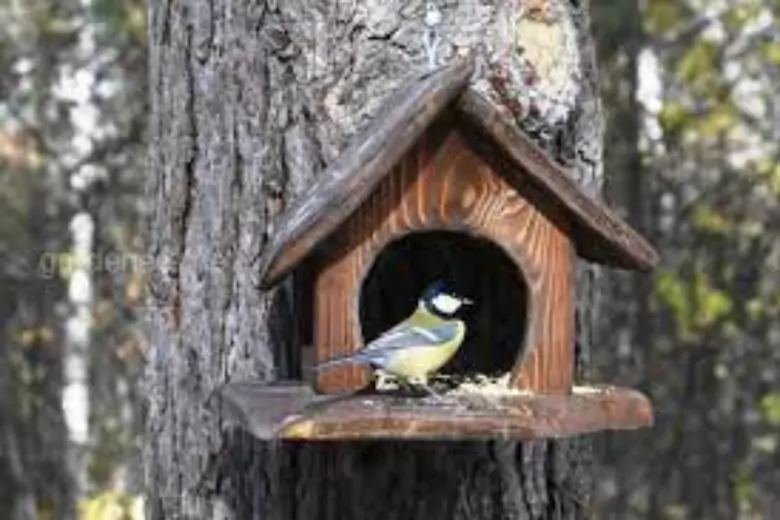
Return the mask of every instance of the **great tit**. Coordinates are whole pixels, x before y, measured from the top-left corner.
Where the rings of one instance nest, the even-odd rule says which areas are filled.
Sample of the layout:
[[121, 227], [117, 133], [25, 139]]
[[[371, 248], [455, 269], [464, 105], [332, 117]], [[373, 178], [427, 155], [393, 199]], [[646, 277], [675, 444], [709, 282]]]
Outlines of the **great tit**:
[[436, 282], [427, 288], [420, 298], [416, 309], [409, 317], [387, 331], [352, 355], [331, 360], [319, 365], [317, 369], [325, 369], [346, 364], [366, 364], [376, 368], [380, 368], [407, 382], [420, 385], [430, 392], [435, 394], [427, 385], [427, 377], [438, 370], [452, 358], [462, 344], [466, 331], [466, 324], [456, 316], [463, 306], [473, 304], [470, 300], [452, 293], [443, 282]]

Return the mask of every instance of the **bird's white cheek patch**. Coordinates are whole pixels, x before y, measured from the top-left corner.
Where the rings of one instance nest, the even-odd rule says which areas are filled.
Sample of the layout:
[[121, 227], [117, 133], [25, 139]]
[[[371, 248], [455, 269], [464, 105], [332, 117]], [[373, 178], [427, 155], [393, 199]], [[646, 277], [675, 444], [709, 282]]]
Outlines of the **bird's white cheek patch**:
[[440, 294], [433, 298], [432, 303], [434, 307], [442, 313], [451, 314], [458, 310], [461, 305], [461, 301], [447, 294]]

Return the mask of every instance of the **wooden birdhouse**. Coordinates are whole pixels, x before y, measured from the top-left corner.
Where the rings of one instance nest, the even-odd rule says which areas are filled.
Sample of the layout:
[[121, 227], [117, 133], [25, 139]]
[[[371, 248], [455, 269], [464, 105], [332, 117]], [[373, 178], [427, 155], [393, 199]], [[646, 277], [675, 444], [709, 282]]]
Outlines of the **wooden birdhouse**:
[[[455, 359], [441, 371], [455, 373], [464, 380], [505, 373], [505, 391], [486, 399], [458, 391], [449, 407], [438, 400], [391, 397], [384, 401], [359, 395], [318, 407], [316, 412], [300, 414], [276, 433], [287, 438], [445, 437], [551, 437], [612, 428], [635, 428], [652, 422], [651, 404], [637, 391], [612, 387], [575, 387], [575, 264], [578, 257], [617, 268], [647, 270], [659, 260], [652, 246], [600, 202], [582, 191], [566, 170], [540, 148], [512, 120], [469, 85], [472, 68], [466, 59], [421, 78], [396, 95], [319, 179], [306, 196], [281, 219], [262, 264], [261, 284], [269, 289], [299, 267], [309, 273], [305, 296], [312, 301], [313, 314], [307, 324], [315, 356], [310, 362], [318, 363], [354, 352], [411, 312], [423, 287], [436, 279], [446, 279], [478, 303], [468, 323], [469, 334]], [[317, 374], [311, 400], [328, 403], [324, 395], [361, 390], [370, 380], [370, 368], [346, 367]]]

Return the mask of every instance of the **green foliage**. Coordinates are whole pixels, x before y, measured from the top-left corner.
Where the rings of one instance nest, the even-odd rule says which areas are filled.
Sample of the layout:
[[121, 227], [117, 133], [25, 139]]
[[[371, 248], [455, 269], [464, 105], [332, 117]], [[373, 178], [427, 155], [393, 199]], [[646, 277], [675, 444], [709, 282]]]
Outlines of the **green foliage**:
[[145, 3], [141, 0], [93, 0], [91, 4], [93, 16], [107, 27], [106, 34], [114, 38], [122, 38], [131, 41], [141, 41], [145, 36], [146, 27], [145, 12]]
[[776, 66], [780, 66], [780, 43], [768, 41], [761, 44], [760, 49], [762, 56], [771, 64]]
[[730, 33], [734, 33], [743, 30], [746, 25], [756, 19], [761, 13], [765, 6], [761, 0], [744, 0], [739, 3], [735, 3], [725, 14], [722, 18], [726, 29]]
[[764, 417], [768, 424], [775, 427], [780, 427], [780, 392], [767, 394], [761, 401], [761, 407]]
[[697, 229], [715, 234], [728, 234], [733, 228], [733, 222], [724, 214], [720, 212], [710, 205], [704, 204], [696, 206], [693, 211], [692, 222]]
[[670, 32], [677, 27], [681, 19], [684, 19], [685, 11], [683, 6], [680, 2], [665, 0], [649, 0], [645, 9], [645, 13], [643, 18], [645, 30], [649, 33], [660, 36]]
[[735, 479], [734, 493], [736, 500], [739, 505], [740, 511], [742, 513], [741, 518], [757, 518], [751, 515], [756, 509], [757, 500], [756, 487], [749, 471], [743, 466], [736, 472]]
[[751, 173], [764, 182], [771, 186], [775, 175], [775, 170], [776, 162], [770, 158], [762, 158], [761, 160], [753, 161], [750, 165]]
[[712, 86], [711, 82], [715, 79], [714, 76], [718, 74], [719, 52], [720, 48], [716, 42], [703, 39], [695, 41], [684, 53], [677, 64], [677, 72], [681, 80], [688, 84], [691, 87], [700, 91], [704, 91]]
[[696, 120], [690, 131], [702, 139], [713, 138], [736, 129], [739, 121], [739, 117], [733, 105], [729, 103], [719, 103], [712, 107], [703, 115]]
[[98, 494], [92, 498], [86, 500], [80, 504], [79, 511], [79, 520], [143, 520], [144, 516], [143, 511], [143, 503], [141, 497], [131, 495], [115, 490], [109, 490]]
[[780, 198], [780, 162], [776, 162], [773, 158], [770, 157], [756, 162], [752, 165], [757, 179], [767, 185], [776, 197]]
[[660, 301], [671, 310], [683, 338], [691, 339], [695, 335], [715, 325], [731, 313], [734, 306], [729, 294], [712, 286], [705, 274], [700, 272], [695, 274], [690, 281], [683, 280], [674, 273], [666, 271], [657, 277], [656, 293]]
[[675, 134], [686, 128], [692, 117], [691, 113], [680, 102], [669, 101], [663, 105], [662, 109], [659, 115], [659, 121], [666, 133]]

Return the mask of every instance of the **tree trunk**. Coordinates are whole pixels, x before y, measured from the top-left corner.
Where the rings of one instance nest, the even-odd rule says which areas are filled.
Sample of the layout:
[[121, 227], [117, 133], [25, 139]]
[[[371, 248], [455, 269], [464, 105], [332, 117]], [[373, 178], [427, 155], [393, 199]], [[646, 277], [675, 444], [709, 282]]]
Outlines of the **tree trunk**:
[[[258, 264], [275, 218], [343, 148], [348, 139], [372, 117], [383, 100], [411, 74], [424, 69], [424, 2], [331, 0], [262, 1], [250, 0], [150, 0], [151, 115], [150, 192], [151, 205], [149, 305], [146, 326], [150, 343], [146, 382], [148, 399], [146, 457], [149, 514], [152, 519], [195, 518], [343, 519], [388, 518], [464, 519], [469, 518], [576, 518], [584, 516], [590, 492], [587, 440], [436, 443], [389, 442], [316, 444], [261, 443], [228, 428], [205, 406], [210, 393], [224, 381], [251, 378], [272, 379], [291, 376], [296, 364], [290, 354], [299, 347], [290, 319], [298, 302], [290, 284], [267, 294], [258, 290]], [[561, 155], [571, 158], [580, 182], [596, 195], [601, 187], [601, 123], [586, 2], [571, 0], [584, 66], [584, 85], [562, 141]], [[482, 56], [512, 44], [513, 35], [500, 29], [518, 10], [518, 1], [465, 0], [443, 6], [444, 60], [456, 49], [474, 49]], [[580, 270], [579, 353], [584, 354], [590, 343], [596, 288], [593, 268], [584, 265]]]
[[[14, 314], [16, 305], [10, 288], [16, 288], [15, 280], [0, 271], [0, 503], [5, 504], [10, 520], [33, 520], [37, 519], [35, 495], [20, 450], [17, 400], [11, 370], [11, 346], [7, 329], [9, 318]], [[0, 259], [4, 264], [7, 260], [4, 251], [0, 251]]]
[[[639, 0], [626, 0], [617, 5], [594, 5], [594, 24], [596, 28], [602, 75], [611, 79], [602, 91], [610, 103], [607, 113], [606, 138], [610, 145], [605, 154], [606, 169], [612, 174], [606, 177], [604, 191], [612, 204], [632, 226], [650, 237], [648, 194], [654, 192], [650, 183], [654, 176], [644, 168], [640, 143], [643, 109], [638, 98], [639, 58], [645, 41]], [[598, 343], [603, 348], [593, 357], [592, 367], [632, 387], [648, 390], [647, 365], [644, 356], [650, 353], [653, 343], [653, 318], [649, 306], [653, 280], [645, 274], [625, 272], [611, 277], [609, 286], [602, 287], [609, 301], [605, 303], [605, 318], [599, 324]], [[599, 486], [594, 490], [603, 516], [615, 516], [629, 510], [632, 500], [640, 500], [641, 486], [637, 482], [637, 463], [647, 452], [646, 443], [636, 436], [602, 436], [595, 445], [602, 465], [595, 472]], [[649, 430], [637, 435], [650, 437]]]

